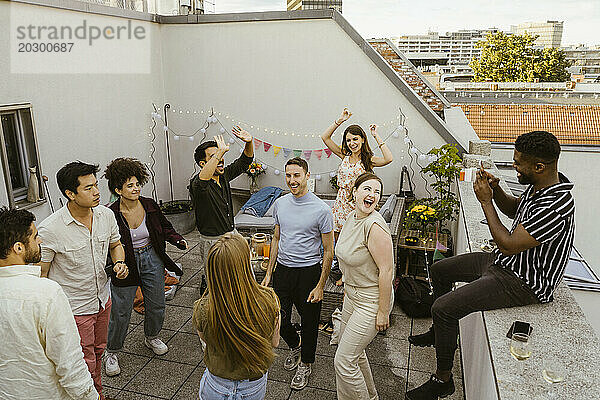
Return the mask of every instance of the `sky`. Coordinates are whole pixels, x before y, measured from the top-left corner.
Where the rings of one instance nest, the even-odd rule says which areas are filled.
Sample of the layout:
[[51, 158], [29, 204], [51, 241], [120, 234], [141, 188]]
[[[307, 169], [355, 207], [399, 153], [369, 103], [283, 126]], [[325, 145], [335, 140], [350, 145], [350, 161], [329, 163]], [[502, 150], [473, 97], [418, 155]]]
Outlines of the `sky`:
[[[543, 22], [549, 20], [564, 21], [562, 45], [580, 44], [600, 45], [600, 0], [429, 0], [425, 1], [405, 0], [343, 0], [343, 15], [364, 38], [400, 36], [406, 34], [425, 34], [430, 30], [442, 33], [462, 29], [480, 29], [495, 27], [506, 31], [510, 30], [510, 26], [525, 22]], [[217, 13], [286, 10], [286, 0], [204, 0], [210, 3], [214, 3], [214, 7], [207, 4], [209, 10], [214, 9]]]

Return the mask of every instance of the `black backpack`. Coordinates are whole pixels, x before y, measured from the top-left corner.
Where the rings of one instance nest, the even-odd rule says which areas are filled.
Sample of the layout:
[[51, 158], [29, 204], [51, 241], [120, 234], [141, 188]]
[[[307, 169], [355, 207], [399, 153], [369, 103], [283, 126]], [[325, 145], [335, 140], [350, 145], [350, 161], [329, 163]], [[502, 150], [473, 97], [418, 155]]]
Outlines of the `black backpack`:
[[413, 277], [402, 277], [396, 279], [395, 299], [407, 316], [415, 318], [420, 318], [431, 317], [431, 307], [433, 303], [433, 296], [430, 292], [430, 288], [428, 283], [421, 280], [414, 279]]

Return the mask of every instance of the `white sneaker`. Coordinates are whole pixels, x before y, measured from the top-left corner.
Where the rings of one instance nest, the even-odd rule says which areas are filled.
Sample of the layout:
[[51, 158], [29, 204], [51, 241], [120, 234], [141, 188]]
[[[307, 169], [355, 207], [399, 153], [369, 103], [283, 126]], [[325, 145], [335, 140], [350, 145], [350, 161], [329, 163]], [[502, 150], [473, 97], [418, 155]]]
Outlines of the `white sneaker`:
[[295, 348], [290, 350], [288, 357], [285, 359], [284, 364], [284, 369], [290, 371], [296, 369], [300, 362], [301, 358], [301, 346], [299, 345]]
[[311, 364], [307, 364], [300, 362], [298, 366], [295, 374], [290, 385], [291, 388], [295, 390], [301, 390], [307, 386], [308, 382], [308, 378], [311, 373]]
[[168, 348], [167, 345], [158, 338], [151, 339], [145, 338], [144, 341], [145, 346], [152, 350], [156, 355], [163, 355], [168, 352]]
[[121, 372], [120, 367], [118, 362], [117, 353], [113, 353], [107, 351], [105, 355], [105, 371], [107, 376], [115, 376], [120, 374]]

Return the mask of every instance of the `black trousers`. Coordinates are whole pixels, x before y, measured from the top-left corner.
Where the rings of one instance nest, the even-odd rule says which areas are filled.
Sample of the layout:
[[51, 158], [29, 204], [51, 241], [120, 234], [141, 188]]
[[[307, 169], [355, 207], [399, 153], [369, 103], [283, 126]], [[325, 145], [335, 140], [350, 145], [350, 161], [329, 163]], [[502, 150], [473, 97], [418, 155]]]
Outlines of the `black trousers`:
[[[430, 271], [434, 293], [434, 302], [432, 308], [432, 313], [435, 336], [435, 345], [438, 370], [448, 371], [452, 369], [454, 356], [457, 346], [457, 342], [460, 319], [474, 312], [527, 305], [539, 302], [532, 290], [517, 276], [510, 271], [493, 264], [494, 260], [494, 255], [490, 253], [474, 252], [460, 255], [441, 260], [433, 264]], [[470, 282], [453, 291], [452, 287], [455, 282]]]
[[278, 263], [273, 274], [273, 288], [279, 298], [281, 306], [281, 325], [280, 332], [281, 336], [290, 348], [296, 348], [300, 343], [300, 338], [291, 323], [292, 304], [295, 306], [301, 318], [301, 334], [302, 338], [301, 359], [302, 363], [314, 363], [318, 334], [318, 325], [320, 320], [321, 302], [315, 303], [307, 302], [308, 297], [319, 281], [321, 273], [321, 268], [320, 264], [307, 267], [288, 267]]

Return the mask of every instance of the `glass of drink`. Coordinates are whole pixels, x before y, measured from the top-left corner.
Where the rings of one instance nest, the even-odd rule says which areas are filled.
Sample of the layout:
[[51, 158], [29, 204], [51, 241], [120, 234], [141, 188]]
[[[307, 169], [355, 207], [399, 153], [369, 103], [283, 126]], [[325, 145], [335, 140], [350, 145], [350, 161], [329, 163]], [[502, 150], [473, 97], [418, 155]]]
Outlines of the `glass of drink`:
[[567, 373], [567, 369], [564, 363], [554, 358], [548, 357], [544, 359], [543, 365], [542, 376], [546, 382], [552, 384], [548, 391], [548, 398], [552, 399], [556, 399], [558, 396], [556, 390], [559, 383], [564, 382]]
[[524, 370], [524, 366], [522, 362], [526, 360], [530, 357], [532, 352], [530, 346], [529, 335], [525, 333], [513, 333], [510, 344], [510, 353], [517, 361], [521, 361], [520, 366], [520, 373], [523, 374]]
[[252, 237], [253, 246], [258, 257], [263, 257], [263, 253], [264, 245], [265, 244], [267, 239], [266, 234], [262, 233], [255, 233]]

